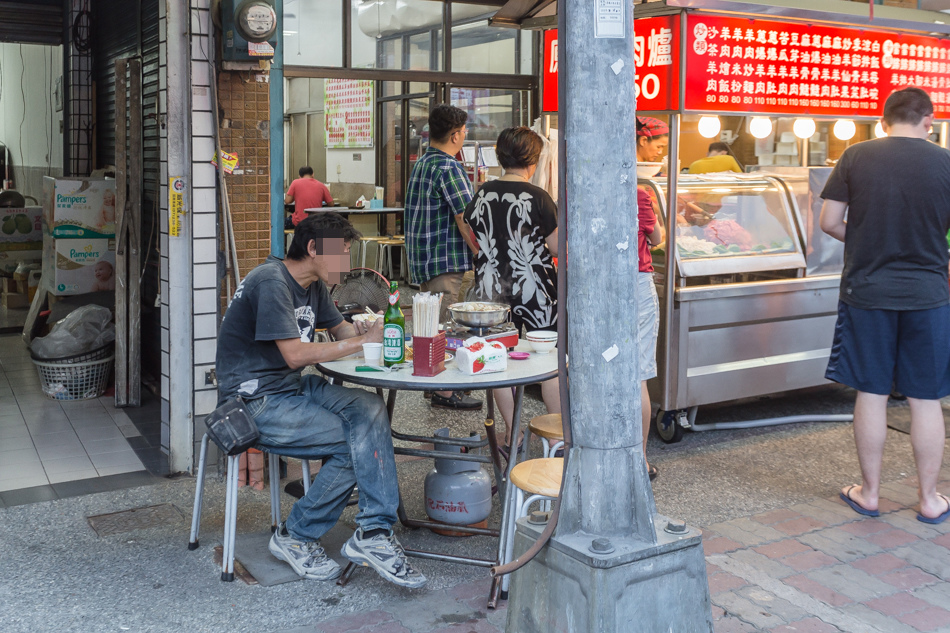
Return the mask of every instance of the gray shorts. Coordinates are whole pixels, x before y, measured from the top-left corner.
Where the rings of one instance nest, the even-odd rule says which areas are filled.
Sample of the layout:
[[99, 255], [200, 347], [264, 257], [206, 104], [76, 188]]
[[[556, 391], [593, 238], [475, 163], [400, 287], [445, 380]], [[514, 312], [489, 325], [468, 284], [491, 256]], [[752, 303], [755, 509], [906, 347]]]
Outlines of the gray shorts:
[[658, 299], [654, 283], [654, 274], [647, 272], [638, 272], [637, 278], [638, 290], [638, 333], [640, 354], [639, 361], [640, 380], [646, 380], [657, 376], [656, 351], [658, 334], [659, 312]]

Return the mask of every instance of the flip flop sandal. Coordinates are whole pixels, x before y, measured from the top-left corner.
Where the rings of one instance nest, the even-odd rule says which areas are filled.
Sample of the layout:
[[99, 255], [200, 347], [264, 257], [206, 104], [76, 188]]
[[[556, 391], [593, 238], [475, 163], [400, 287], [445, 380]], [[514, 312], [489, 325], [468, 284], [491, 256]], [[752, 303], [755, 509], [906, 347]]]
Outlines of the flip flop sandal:
[[950, 499], [943, 495], [943, 494], [936, 495], [948, 503], [948, 510], [934, 518], [924, 516], [918, 513], [916, 517], [918, 521], [928, 524], [939, 524], [950, 518]]
[[868, 510], [859, 504], [850, 497], [851, 491], [858, 486], [856, 485], [852, 485], [844, 492], [839, 493], [839, 497], [846, 503], [856, 512], [864, 516], [873, 517], [879, 517], [880, 514], [879, 510]]
[[658, 475], [658, 471], [657, 467], [651, 465], [649, 469], [648, 468], [649, 479], [650, 481], [654, 481], [657, 477]]

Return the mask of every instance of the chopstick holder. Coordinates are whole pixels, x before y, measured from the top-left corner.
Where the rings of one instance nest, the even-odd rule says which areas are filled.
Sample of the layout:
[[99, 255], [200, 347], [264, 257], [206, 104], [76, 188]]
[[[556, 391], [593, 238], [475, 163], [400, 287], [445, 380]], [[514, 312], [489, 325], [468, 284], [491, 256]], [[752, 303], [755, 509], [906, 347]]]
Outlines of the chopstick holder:
[[432, 337], [425, 337], [413, 336], [413, 376], [434, 377], [445, 370], [446, 335], [443, 331]]

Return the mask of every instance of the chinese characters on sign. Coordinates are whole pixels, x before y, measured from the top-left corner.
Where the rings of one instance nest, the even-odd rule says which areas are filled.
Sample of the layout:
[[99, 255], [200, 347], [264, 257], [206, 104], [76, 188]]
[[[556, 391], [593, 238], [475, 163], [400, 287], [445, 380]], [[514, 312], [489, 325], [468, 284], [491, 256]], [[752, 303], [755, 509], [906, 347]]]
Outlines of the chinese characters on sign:
[[687, 22], [685, 110], [840, 115], [844, 112], [867, 116], [880, 116], [886, 98], [894, 89], [917, 85], [932, 96], [938, 118], [945, 118], [950, 112], [950, 81], [947, 74], [950, 42], [935, 38], [883, 32], [737, 18], [690, 15]]
[[331, 149], [373, 147], [373, 115], [374, 109], [373, 80], [324, 79], [325, 93], [324, 100], [326, 123], [326, 148]]
[[634, 23], [634, 52], [636, 72], [636, 111], [656, 111], [675, 110], [679, 108], [679, 26], [679, 16], [667, 16], [636, 19]]
[[168, 206], [169, 210], [169, 235], [173, 237], [179, 237], [181, 230], [181, 217], [184, 212], [183, 196], [185, 189], [185, 182], [184, 178], [178, 177], [171, 177], [169, 180], [169, 186], [168, 190], [169, 200]]
[[[636, 106], [637, 111], [667, 111], [679, 109], [679, 72], [680, 64], [678, 52], [679, 32], [679, 16], [670, 16], [634, 19]], [[558, 109], [558, 40], [557, 30], [549, 30], [544, 33], [543, 81], [542, 110], [555, 113]]]

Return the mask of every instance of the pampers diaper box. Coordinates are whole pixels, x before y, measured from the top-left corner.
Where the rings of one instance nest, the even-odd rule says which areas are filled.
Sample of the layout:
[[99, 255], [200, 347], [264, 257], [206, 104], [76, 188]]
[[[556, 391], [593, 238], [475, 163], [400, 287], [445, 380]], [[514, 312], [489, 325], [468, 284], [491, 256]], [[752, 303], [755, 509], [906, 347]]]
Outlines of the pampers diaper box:
[[43, 185], [43, 212], [44, 232], [56, 238], [105, 238], [114, 237], [116, 228], [115, 183], [114, 179], [94, 178], [73, 179], [45, 177]]
[[115, 285], [116, 242], [114, 238], [70, 239], [57, 239], [44, 234], [43, 245], [43, 283], [52, 294], [57, 296], [83, 294], [100, 291], [114, 291]]
[[42, 230], [42, 207], [26, 207], [24, 208], [0, 208], [0, 273], [12, 274], [20, 261], [39, 261], [41, 257], [43, 235]]

